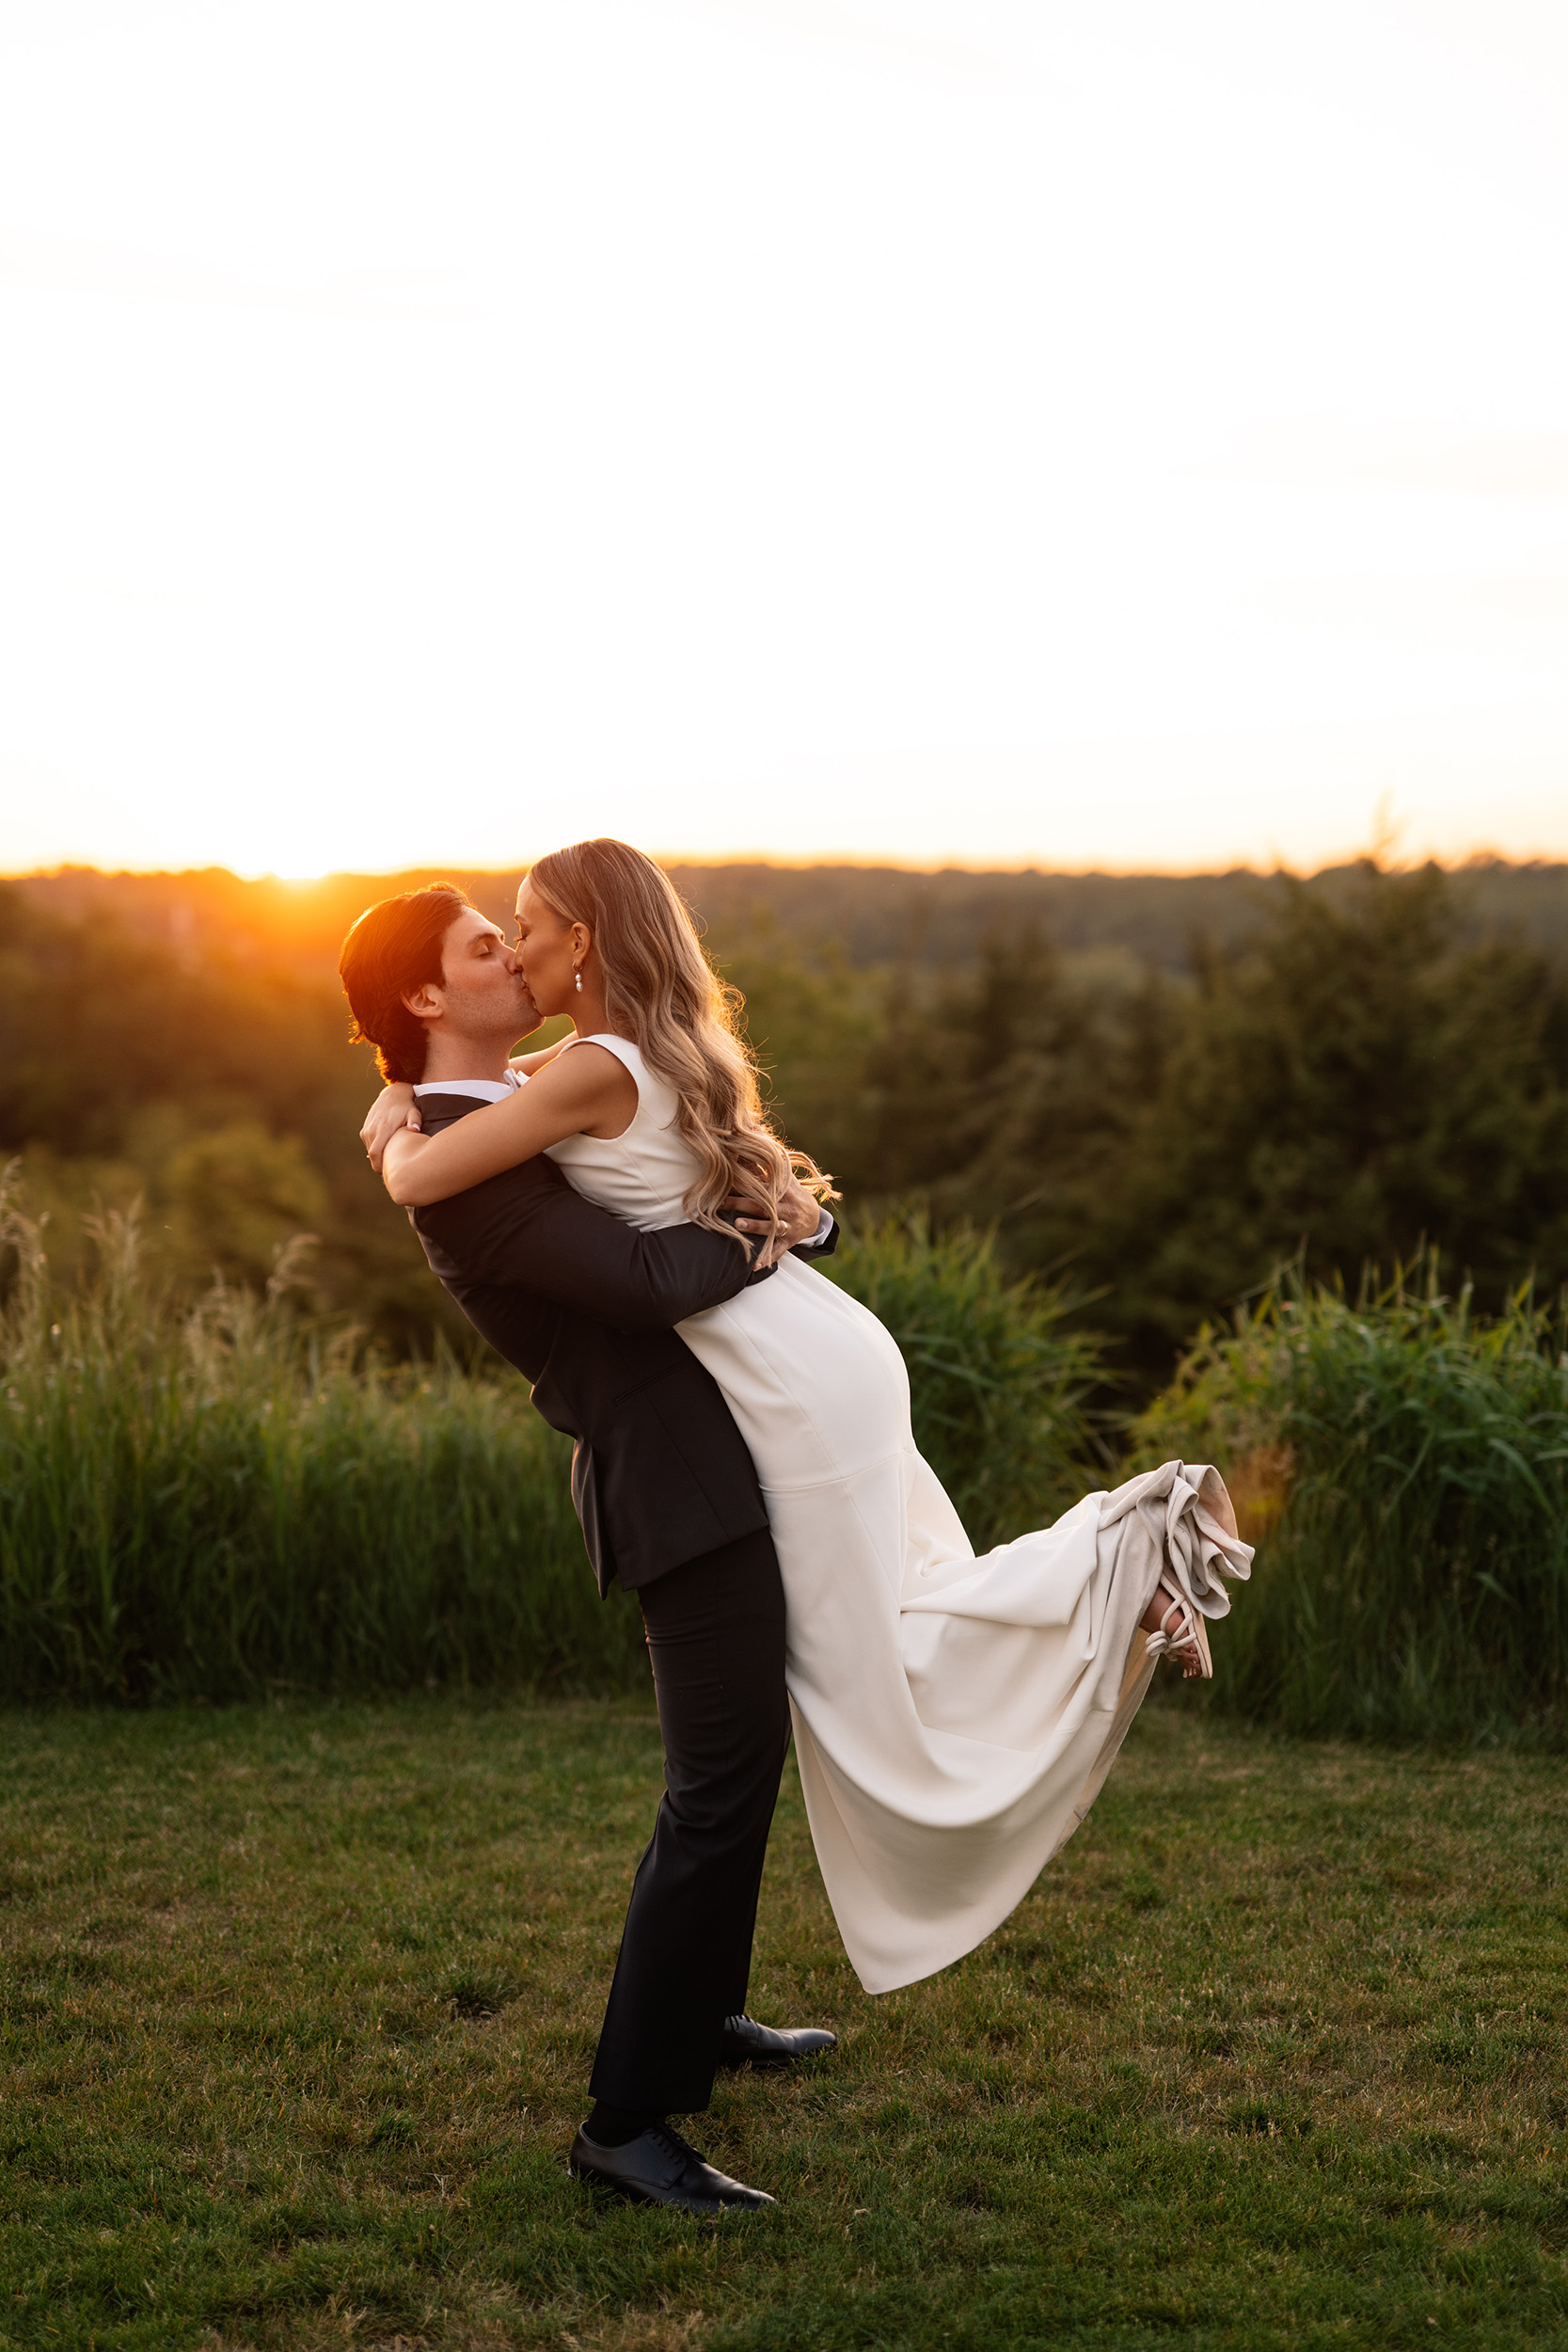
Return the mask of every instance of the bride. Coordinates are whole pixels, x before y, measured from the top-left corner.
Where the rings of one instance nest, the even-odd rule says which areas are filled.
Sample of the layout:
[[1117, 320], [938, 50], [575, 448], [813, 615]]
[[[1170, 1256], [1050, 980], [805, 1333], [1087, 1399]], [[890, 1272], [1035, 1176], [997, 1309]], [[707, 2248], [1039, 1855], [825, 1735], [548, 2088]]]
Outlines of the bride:
[[[927, 1978], [974, 1947], [1007, 1915], [1093, 1804], [1164, 1650], [1192, 1677], [1212, 1672], [1205, 1623], [1230, 1606], [1222, 1578], [1246, 1578], [1252, 1562], [1216, 1470], [1171, 1462], [977, 1558], [945, 1491], [913, 1445], [907, 1372], [897, 1345], [874, 1315], [814, 1269], [785, 1254], [768, 1278], [677, 1328], [720, 1386], [755, 1460], [787, 1598], [786, 1673], [802, 1788], [821, 1872], [847, 1953], [868, 1993]], [[608, 837], [560, 850], [535, 863], [516, 899], [519, 963], [541, 1014], [570, 1014], [575, 1033], [554, 1049], [518, 1059], [516, 1091], [431, 1137], [420, 1133], [407, 1087], [388, 1088], [363, 1131], [394, 1201], [419, 1207], [449, 1197], [544, 1152], [584, 1195], [644, 1232], [690, 1221], [729, 1232], [719, 1209], [738, 1189], [776, 1202], [792, 1173], [825, 1200], [831, 1182], [771, 1134], [760, 1106], [754, 1067], [735, 1028], [735, 999], [707, 964], [682, 900], [652, 859]]]

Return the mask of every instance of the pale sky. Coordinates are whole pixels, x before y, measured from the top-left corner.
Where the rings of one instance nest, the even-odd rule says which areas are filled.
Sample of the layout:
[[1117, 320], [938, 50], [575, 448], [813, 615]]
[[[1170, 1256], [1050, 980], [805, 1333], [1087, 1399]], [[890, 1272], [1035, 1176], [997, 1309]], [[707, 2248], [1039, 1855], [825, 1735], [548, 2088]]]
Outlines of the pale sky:
[[1329, 859], [1390, 828], [1401, 854], [1568, 853], [1568, 12], [1560, 0], [0, 0], [0, 870], [73, 859], [303, 873], [417, 862], [508, 865], [586, 833], [618, 832], [657, 851], [1151, 867]]

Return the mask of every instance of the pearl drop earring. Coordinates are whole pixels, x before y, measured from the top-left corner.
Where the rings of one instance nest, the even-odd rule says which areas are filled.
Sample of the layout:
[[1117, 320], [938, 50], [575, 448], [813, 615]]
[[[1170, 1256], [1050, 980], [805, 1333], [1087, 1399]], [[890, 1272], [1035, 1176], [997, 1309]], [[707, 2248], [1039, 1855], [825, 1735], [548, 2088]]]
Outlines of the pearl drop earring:
[[580, 967], [577, 967], [575, 971], [575, 984], [577, 993], [582, 993], [582, 983]]

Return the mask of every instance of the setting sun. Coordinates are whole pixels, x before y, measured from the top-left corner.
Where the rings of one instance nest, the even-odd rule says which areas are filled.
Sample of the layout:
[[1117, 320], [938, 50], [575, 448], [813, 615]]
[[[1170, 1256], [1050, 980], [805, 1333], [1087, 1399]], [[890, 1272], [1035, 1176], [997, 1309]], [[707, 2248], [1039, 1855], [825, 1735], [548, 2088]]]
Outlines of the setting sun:
[[1553, 299], [1568, 177], [1560, 127], [1568, 50], [1560, 9], [1337, 0], [1305, 19], [1216, 0], [1178, 11], [1138, 0], [1076, 17], [1005, 0], [464, 7], [436, 22], [405, 8], [124, 9], [68, 0], [0, 32], [0, 288], [11, 482], [0, 572], [7, 650], [0, 866], [65, 860], [311, 874], [433, 859], [505, 866], [545, 843], [611, 832], [663, 852], [1174, 867], [1326, 859], [1367, 842], [1381, 803], [1405, 853], [1567, 849], [1568, 312]]

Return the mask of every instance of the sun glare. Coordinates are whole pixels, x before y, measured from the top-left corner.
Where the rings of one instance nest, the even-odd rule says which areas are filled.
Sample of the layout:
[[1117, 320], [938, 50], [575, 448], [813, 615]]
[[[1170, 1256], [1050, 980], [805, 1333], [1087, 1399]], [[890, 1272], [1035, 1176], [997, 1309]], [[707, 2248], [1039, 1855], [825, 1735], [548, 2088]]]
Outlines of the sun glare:
[[0, 331], [28, 358], [3, 384], [12, 470], [0, 566], [8, 676], [0, 736], [0, 866], [226, 865], [247, 874], [516, 865], [521, 845], [607, 833], [699, 853], [1128, 867], [1322, 862], [1366, 843], [1379, 796], [1392, 793], [1409, 851], [1568, 851], [1561, 616], [1568, 525], [1568, 305], [1547, 302], [1568, 197], [1561, 10], [1328, 0], [1313, 13], [1127, 0], [1105, 11], [931, 0], [911, 14], [872, 4], [713, 9], [673, 0], [518, 9], [489, 0], [441, 18], [284, 2], [279, 9], [13, 10], [0, 29]]

